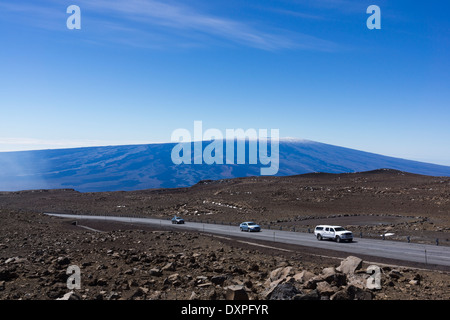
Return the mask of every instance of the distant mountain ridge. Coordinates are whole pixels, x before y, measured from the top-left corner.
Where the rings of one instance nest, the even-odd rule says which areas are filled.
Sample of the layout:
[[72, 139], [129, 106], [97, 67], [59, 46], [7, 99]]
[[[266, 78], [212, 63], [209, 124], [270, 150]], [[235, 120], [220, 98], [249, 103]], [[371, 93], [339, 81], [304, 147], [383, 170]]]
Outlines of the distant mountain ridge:
[[[175, 165], [171, 158], [171, 152], [176, 143], [165, 143], [161, 144], [129, 145], [12, 152], [0, 152], [0, 191], [12, 191], [38, 189], [72, 188], [82, 192], [113, 191], [124, 191], [157, 188], [170, 188], [191, 186], [202, 180], [213, 180], [260, 175], [261, 164], [232, 164], [228, 165], [188, 164]], [[341, 173], [369, 171], [384, 168], [431, 176], [450, 176], [450, 167], [427, 163], [396, 158], [312, 141], [287, 139], [279, 142], [279, 165], [278, 176], [294, 175], [315, 172]], [[204, 149], [209, 142], [203, 142]]]

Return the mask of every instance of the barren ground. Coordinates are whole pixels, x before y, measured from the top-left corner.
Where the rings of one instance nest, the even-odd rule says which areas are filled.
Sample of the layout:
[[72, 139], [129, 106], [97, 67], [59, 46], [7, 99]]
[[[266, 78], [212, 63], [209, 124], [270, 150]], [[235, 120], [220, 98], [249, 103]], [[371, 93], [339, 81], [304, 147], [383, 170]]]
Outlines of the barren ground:
[[[273, 248], [250, 245], [205, 234], [123, 224], [80, 221], [78, 226], [72, 225], [72, 221], [44, 216], [43, 212], [146, 216], [170, 218], [175, 213], [188, 220], [233, 223], [254, 220], [264, 227], [303, 230], [324, 223], [344, 225], [356, 234], [362, 233], [368, 237], [376, 237], [385, 232], [394, 233], [393, 239], [404, 241], [407, 235], [414, 242], [434, 243], [437, 237], [440, 245], [449, 245], [450, 178], [428, 177], [393, 171], [379, 170], [374, 172], [336, 175], [328, 174], [313, 174], [289, 177], [264, 177], [214, 181], [204, 181], [190, 188], [98, 193], [79, 193], [73, 190], [41, 190], [7, 193], [0, 193], [0, 299], [58, 299], [68, 292], [66, 268], [74, 264], [81, 267], [82, 289], [75, 291], [78, 299], [225, 299], [231, 285], [243, 287], [249, 299], [266, 299], [278, 296], [267, 291], [275, 282], [273, 272], [285, 269], [284, 287], [275, 290], [289, 290], [285, 297], [314, 297], [324, 299], [340, 297], [354, 298], [351, 288], [353, 281], [349, 275], [342, 284], [328, 277], [326, 281], [332, 289], [303, 279], [294, 281], [290, 277], [309, 271], [318, 278], [326, 267], [338, 267], [345, 255], [293, 246], [278, 245]], [[377, 260], [382, 268], [382, 290], [370, 291], [370, 299], [450, 299], [450, 276], [445, 268], [426, 270], [427, 266]], [[362, 276], [366, 267], [374, 260], [369, 257], [360, 257], [365, 261], [359, 272]], [[80, 224], [99, 230], [95, 231], [82, 228]]]

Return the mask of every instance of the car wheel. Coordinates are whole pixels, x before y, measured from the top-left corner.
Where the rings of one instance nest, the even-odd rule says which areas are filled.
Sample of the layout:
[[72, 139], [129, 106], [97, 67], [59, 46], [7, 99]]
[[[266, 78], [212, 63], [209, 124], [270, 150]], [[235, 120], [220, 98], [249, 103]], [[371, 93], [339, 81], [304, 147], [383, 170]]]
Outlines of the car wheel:
[[320, 233], [319, 235], [318, 233], [317, 238], [320, 242], [322, 239], [323, 239]]
[[339, 243], [341, 242], [341, 239], [338, 235], [336, 238], [336, 242]]
[[241, 226], [240, 229], [241, 233], [243, 230], [243, 228]]

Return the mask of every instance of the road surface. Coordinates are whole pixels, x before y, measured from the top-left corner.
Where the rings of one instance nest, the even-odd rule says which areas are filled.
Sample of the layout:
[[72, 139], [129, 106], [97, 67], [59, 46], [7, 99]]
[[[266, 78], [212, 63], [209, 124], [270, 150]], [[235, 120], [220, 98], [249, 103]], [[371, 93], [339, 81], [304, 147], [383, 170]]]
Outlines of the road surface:
[[217, 234], [229, 237], [237, 236], [255, 240], [261, 240], [312, 247], [345, 252], [357, 255], [359, 254], [415, 262], [440, 265], [445, 266], [450, 266], [450, 247], [384, 240], [357, 238], [351, 243], [338, 243], [328, 240], [318, 241], [312, 233], [293, 232], [263, 229], [261, 232], [244, 232], [240, 231], [239, 227], [234, 225], [223, 225], [193, 222], [187, 222], [184, 224], [173, 225], [170, 220], [164, 220], [147, 218], [105, 216], [79, 215], [49, 213], [44, 214], [57, 217], [85, 220], [91, 219], [96, 220], [113, 221], [140, 224], [148, 224], [164, 226], [172, 226], [181, 230], [186, 229]]

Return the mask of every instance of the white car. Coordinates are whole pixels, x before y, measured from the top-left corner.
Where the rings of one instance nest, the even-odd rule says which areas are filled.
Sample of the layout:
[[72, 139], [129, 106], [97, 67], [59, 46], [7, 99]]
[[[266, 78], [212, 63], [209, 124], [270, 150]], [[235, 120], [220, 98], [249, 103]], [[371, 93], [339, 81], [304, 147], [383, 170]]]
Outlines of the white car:
[[353, 239], [353, 233], [350, 231], [340, 226], [323, 225], [319, 225], [315, 227], [314, 233], [315, 235], [318, 240], [327, 239], [331, 239], [336, 241], [337, 242], [346, 241], [351, 242]]

